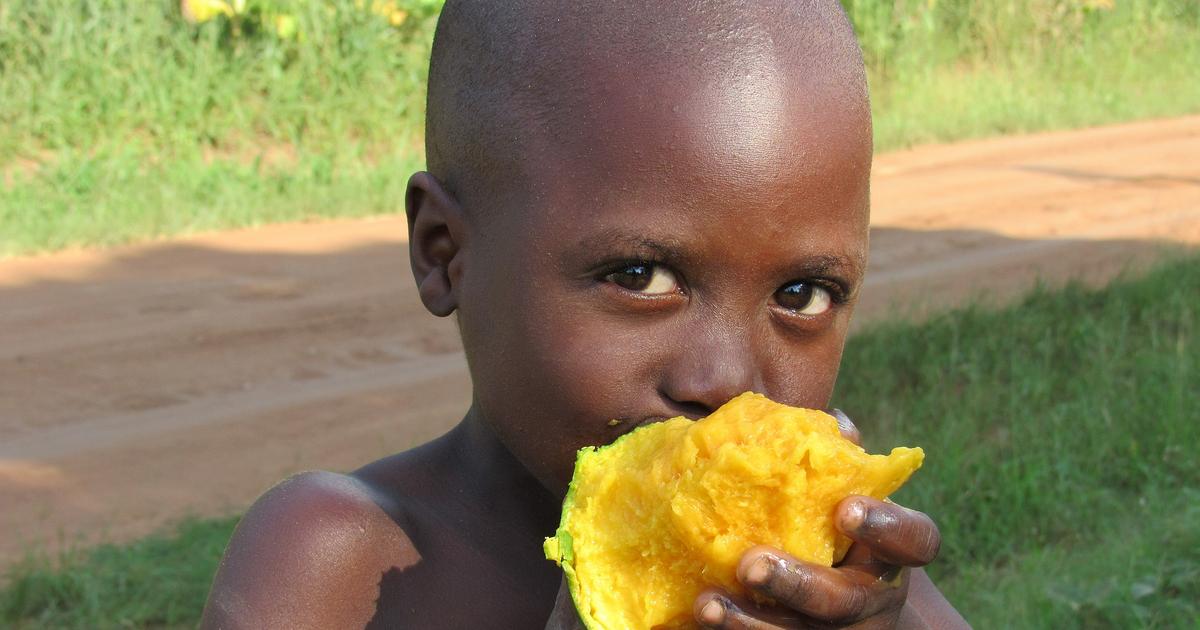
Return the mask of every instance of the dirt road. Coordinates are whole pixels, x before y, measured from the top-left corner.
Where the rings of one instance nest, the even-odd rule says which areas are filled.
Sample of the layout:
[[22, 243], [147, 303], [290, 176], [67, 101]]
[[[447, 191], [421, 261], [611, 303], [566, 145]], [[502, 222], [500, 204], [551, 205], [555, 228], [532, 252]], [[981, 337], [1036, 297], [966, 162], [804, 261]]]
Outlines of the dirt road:
[[[416, 299], [406, 262], [404, 222], [400, 219], [283, 226], [98, 252], [0, 261], [0, 564], [32, 545], [53, 546], [135, 537], [184, 515], [237, 512], [269, 485], [295, 471], [314, 468], [346, 469], [433, 437], [448, 428], [466, 407], [469, 387], [453, 324], [427, 316]], [[1099, 129], [926, 148], [883, 156], [876, 162], [871, 271], [859, 321], [946, 306], [973, 295], [1010, 296], [1040, 277], [1056, 282], [1072, 276], [1100, 282], [1132, 262], [1147, 262], [1164, 248], [1200, 244], [1200, 116]]]

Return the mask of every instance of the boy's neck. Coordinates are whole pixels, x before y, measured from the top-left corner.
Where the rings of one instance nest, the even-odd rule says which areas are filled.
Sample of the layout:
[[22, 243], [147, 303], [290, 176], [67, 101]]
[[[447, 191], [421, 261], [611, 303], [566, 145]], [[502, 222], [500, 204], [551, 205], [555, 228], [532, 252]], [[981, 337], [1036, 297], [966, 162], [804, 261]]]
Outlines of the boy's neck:
[[498, 519], [538, 529], [543, 536], [550, 536], [557, 527], [561, 510], [561, 499], [545, 487], [515, 458], [490, 427], [476, 405], [472, 405], [463, 419], [448, 436], [454, 461], [452, 469], [461, 471], [462, 490], [470, 495], [461, 498], [484, 507]]

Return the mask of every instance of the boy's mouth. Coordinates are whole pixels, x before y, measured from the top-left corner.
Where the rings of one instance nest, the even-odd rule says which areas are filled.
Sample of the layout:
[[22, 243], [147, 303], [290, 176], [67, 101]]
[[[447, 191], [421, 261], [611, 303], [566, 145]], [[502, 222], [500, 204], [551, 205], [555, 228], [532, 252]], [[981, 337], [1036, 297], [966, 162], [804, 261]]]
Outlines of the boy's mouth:
[[670, 419], [679, 416], [654, 415], [656, 416], [648, 416], [635, 420], [631, 418], [618, 418], [609, 421], [608, 425], [616, 430], [619, 436], [626, 434], [636, 429]]

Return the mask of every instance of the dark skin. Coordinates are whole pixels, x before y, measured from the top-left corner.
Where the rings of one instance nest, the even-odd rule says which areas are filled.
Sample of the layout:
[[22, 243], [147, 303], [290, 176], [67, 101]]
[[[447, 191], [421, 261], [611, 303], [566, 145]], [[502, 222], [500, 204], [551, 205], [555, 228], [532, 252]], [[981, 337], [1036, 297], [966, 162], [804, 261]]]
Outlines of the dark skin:
[[[520, 168], [502, 195], [505, 208], [474, 208], [453, 188], [427, 172], [412, 176], [407, 199], [412, 267], [421, 298], [435, 316], [457, 313], [474, 385], [474, 402], [457, 428], [430, 444], [371, 464], [351, 474], [308, 473], [292, 478], [261, 497], [239, 525], [215, 579], [202, 628], [408, 627], [419, 628], [576, 628], [580, 624], [561, 585], [561, 572], [541, 555], [541, 540], [554, 531], [577, 448], [607, 443], [639, 425], [675, 416], [703, 417], [735, 395], [752, 389], [789, 405], [821, 409], [829, 404], [848, 327], [866, 265], [871, 147], [869, 117], [862, 96], [811, 69], [760, 58], [741, 60], [755, 81], [706, 88], [704, 67], [637, 83], [612, 81], [613, 68], [600, 60], [577, 65], [579, 83], [617, 85], [582, 123], [548, 134], [529, 129]], [[872, 499], [854, 496], [839, 504], [835, 522], [856, 544], [836, 569], [803, 563], [774, 548], [748, 549], [737, 574], [747, 589], [772, 597], [779, 605], [761, 609], [720, 590], [701, 593], [694, 606], [697, 623], [709, 628], [960, 627], [965, 625], [920, 570], [938, 551], [938, 529], [925, 515]]]

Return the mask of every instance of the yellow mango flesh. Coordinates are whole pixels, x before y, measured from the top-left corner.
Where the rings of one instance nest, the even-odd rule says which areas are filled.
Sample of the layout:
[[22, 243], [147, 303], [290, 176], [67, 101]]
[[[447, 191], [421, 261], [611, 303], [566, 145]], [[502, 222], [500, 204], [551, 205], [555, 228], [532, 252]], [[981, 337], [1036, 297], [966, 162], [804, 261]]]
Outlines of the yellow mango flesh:
[[576, 607], [586, 625], [593, 630], [693, 628], [692, 604], [704, 587], [717, 586], [745, 595], [734, 574], [741, 555], [752, 546], [762, 544], [778, 547], [803, 560], [829, 565], [841, 559], [851, 542], [836, 531], [833, 521], [835, 505], [850, 494], [883, 498], [898, 489], [923, 462], [922, 449], [896, 448], [888, 455], [871, 455], [839, 434], [836, 420], [823, 412], [788, 407], [747, 392], [698, 422], [677, 418], [637, 429], [607, 447], [581, 449], [557, 534], [545, 542], [546, 555], [564, 568]]

